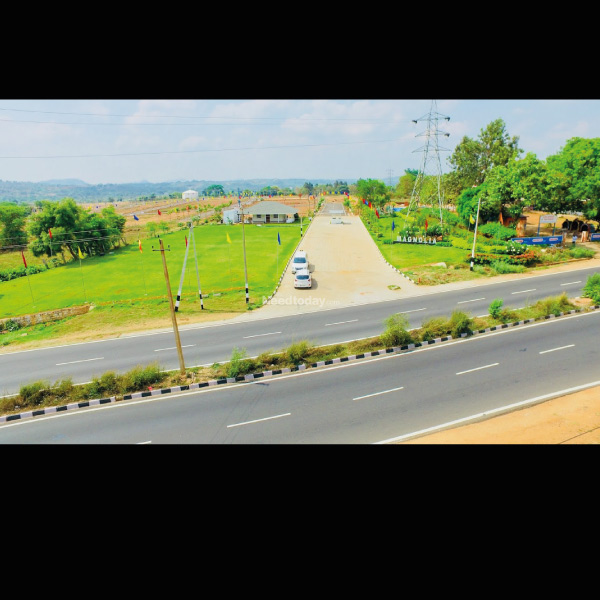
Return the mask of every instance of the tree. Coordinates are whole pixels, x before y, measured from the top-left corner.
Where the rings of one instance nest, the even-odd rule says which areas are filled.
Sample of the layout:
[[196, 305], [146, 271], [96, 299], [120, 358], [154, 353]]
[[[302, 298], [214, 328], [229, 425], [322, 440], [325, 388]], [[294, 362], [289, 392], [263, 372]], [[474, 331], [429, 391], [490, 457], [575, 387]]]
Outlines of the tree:
[[533, 206], [534, 210], [543, 209], [546, 197], [547, 179], [546, 163], [537, 159], [534, 153], [528, 153], [523, 160], [510, 160], [507, 166], [508, 172], [507, 174], [514, 199], [524, 199], [525, 204]]
[[305, 194], [310, 195], [314, 193], [314, 184], [313, 184], [309, 182], [305, 182], [301, 190], [301, 193]]
[[399, 198], [408, 200], [411, 198], [412, 192], [416, 178], [418, 174], [417, 170], [410, 169], [406, 169], [405, 174], [400, 177], [398, 183], [396, 187], [396, 193]]
[[566, 145], [558, 153], [547, 158], [547, 164], [553, 191], [563, 194], [563, 202], [569, 206], [570, 210], [583, 210], [588, 218], [600, 220], [600, 138], [585, 139], [576, 137], [567, 141]]
[[485, 183], [481, 186], [468, 188], [464, 189], [457, 199], [456, 204], [456, 209], [458, 214], [465, 225], [470, 224], [470, 217], [476, 218], [477, 214], [477, 209], [479, 197], [484, 195], [485, 187]]
[[357, 182], [357, 192], [360, 198], [374, 203], [381, 206], [386, 202], [389, 201], [390, 193], [383, 181], [371, 179], [359, 179]]
[[[58, 202], [45, 200], [41, 202], [41, 211], [32, 215], [27, 222], [27, 232], [33, 239], [29, 246], [34, 256], [41, 256], [45, 254], [49, 257], [57, 253], [61, 253], [64, 262], [64, 251], [68, 250], [73, 258], [77, 257], [75, 242], [83, 225], [83, 209], [71, 198], [65, 198]], [[52, 238], [50, 238], [49, 230], [52, 230]]]
[[23, 246], [27, 245], [28, 238], [25, 230], [26, 220], [29, 211], [26, 207], [11, 203], [2, 203], [0, 206], [0, 248], [4, 248], [18, 246]]
[[511, 158], [516, 158], [523, 152], [518, 146], [519, 136], [510, 137], [505, 129], [505, 122], [501, 119], [497, 119], [489, 124], [486, 128], [481, 130], [477, 141], [465, 136], [456, 147], [448, 162], [452, 168], [457, 173], [463, 189], [469, 187], [480, 185], [485, 179], [490, 170], [497, 166], [506, 165]]
[[225, 196], [225, 192], [223, 186], [219, 184], [214, 184], [209, 186], [203, 191], [203, 195], [206, 195], [212, 197]]

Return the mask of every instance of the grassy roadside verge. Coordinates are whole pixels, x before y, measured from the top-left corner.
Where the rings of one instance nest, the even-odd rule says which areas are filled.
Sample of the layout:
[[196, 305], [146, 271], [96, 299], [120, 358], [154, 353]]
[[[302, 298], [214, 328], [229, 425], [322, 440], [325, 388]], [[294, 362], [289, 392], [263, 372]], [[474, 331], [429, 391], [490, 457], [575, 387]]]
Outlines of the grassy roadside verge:
[[139, 365], [125, 373], [107, 372], [86, 384], [76, 386], [69, 378], [53, 382], [39, 381], [21, 387], [19, 394], [0, 399], [0, 415], [7, 416], [27, 411], [60, 406], [113, 396], [118, 401], [133, 393], [147, 393], [154, 388], [168, 388], [180, 386], [186, 390], [192, 384], [216, 381], [223, 383], [243, 380], [245, 375], [269, 372], [275, 374], [283, 369], [316, 368], [325, 362], [337, 359], [359, 358], [365, 354], [381, 351], [389, 352], [407, 349], [412, 344], [416, 347], [447, 337], [462, 337], [484, 332], [490, 328], [502, 328], [526, 322], [562, 315], [571, 311], [588, 311], [597, 308], [591, 299], [576, 303], [563, 294], [544, 299], [521, 309], [511, 309], [502, 306], [502, 301], [496, 299], [490, 306], [490, 315], [486, 317], [472, 317], [467, 313], [456, 311], [448, 318], [436, 317], [423, 322], [421, 327], [408, 331], [406, 318], [402, 315], [393, 315], [384, 321], [385, 329], [380, 335], [350, 342], [331, 345], [317, 346], [307, 340], [297, 342], [277, 352], [265, 352], [256, 357], [247, 357], [245, 349], [233, 348], [230, 361], [222, 364], [215, 363], [210, 367], [189, 368], [184, 376], [177, 371], [164, 371], [157, 362], [146, 366]]

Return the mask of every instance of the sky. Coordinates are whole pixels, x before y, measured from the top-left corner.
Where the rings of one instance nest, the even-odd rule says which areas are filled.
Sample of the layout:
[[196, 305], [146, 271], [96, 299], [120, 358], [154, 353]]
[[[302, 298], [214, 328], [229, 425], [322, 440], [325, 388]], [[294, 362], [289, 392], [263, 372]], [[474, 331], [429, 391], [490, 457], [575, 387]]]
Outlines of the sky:
[[[441, 171], [449, 172], [448, 158], [465, 135], [474, 139], [495, 119], [503, 119], [509, 136], [519, 136], [519, 147], [543, 160], [556, 153], [573, 137], [600, 138], [600, 100], [586, 99], [223, 99], [0, 99], [0, 180], [34, 182], [58, 179], [78, 179], [90, 184], [184, 181], [223, 181], [245, 179], [351, 180], [373, 178], [394, 186], [405, 170], [425, 168], [426, 174], [435, 171], [434, 141], [438, 143]], [[429, 151], [426, 155], [429, 113], [437, 118], [429, 123], [438, 127], [438, 135], [429, 135]]]

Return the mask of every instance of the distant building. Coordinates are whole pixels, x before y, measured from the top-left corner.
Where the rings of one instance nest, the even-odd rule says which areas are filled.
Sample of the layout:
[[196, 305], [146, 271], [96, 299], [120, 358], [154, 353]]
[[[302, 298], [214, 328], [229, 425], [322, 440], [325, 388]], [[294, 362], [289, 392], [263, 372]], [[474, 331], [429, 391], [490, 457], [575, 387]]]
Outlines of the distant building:
[[272, 201], [261, 201], [251, 207], [244, 210], [244, 215], [251, 215], [251, 223], [278, 223], [293, 222], [296, 212], [293, 208], [278, 202]]
[[193, 190], [187, 190], [182, 193], [182, 199], [184, 200], [197, 201], [198, 199], [198, 192]]
[[223, 211], [222, 216], [223, 222], [224, 224], [233, 223], [240, 223], [240, 211], [237, 207], [229, 210]]

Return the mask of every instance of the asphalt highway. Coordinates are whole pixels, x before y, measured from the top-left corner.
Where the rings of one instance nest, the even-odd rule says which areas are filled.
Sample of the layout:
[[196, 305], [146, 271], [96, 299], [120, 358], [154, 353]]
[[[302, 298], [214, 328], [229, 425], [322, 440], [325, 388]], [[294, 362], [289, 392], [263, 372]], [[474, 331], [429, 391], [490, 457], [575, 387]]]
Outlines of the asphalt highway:
[[169, 394], [10, 422], [0, 426], [0, 444], [366, 444], [389, 443], [418, 432], [455, 422], [521, 402], [532, 402], [577, 385], [599, 383], [600, 336], [595, 333], [600, 325], [600, 311], [575, 314], [457, 340], [443, 342], [410, 351], [330, 366], [238, 384], [229, 384], [199, 391]]
[[[505, 306], [519, 308], [545, 297], [565, 292], [572, 297], [580, 296], [587, 279], [598, 268], [583, 268], [578, 270], [503, 281], [441, 292], [433, 289], [422, 294], [397, 300], [334, 308], [280, 317], [261, 318], [259, 310], [254, 321], [237, 322], [233, 321], [189, 326], [179, 329], [185, 366], [190, 367], [228, 361], [234, 347], [246, 349], [248, 356], [256, 356], [264, 351], [278, 351], [297, 341], [306, 339], [317, 345], [330, 344], [369, 337], [382, 333], [386, 316], [400, 312], [407, 316], [411, 328], [420, 327], [424, 320], [436, 316], [450, 316], [453, 310], [460, 309], [474, 316], [486, 315], [493, 299], [502, 298]], [[157, 361], [165, 369], [179, 369], [179, 364], [174, 335], [171, 329], [99, 341], [0, 354], [0, 396], [17, 393], [21, 385], [39, 380], [56, 381], [69, 376], [76, 383], [83, 383], [108, 371], [125, 372], [137, 365], [145, 365]]]

